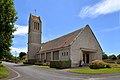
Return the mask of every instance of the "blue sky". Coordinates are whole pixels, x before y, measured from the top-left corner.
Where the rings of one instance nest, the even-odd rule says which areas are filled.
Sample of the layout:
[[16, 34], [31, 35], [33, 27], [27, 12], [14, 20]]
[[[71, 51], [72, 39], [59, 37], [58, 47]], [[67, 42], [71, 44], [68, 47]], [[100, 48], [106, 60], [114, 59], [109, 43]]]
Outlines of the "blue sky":
[[[18, 52], [16, 53], [23, 52], [21, 51], [27, 52], [27, 41], [28, 25], [28, 21], [30, 13], [31, 13], [34, 15], [40, 16], [42, 21], [42, 42], [45, 42], [53, 39], [66, 34], [70, 32], [74, 31], [83, 27], [87, 24], [89, 24], [96, 36], [104, 52], [110, 55], [111, 54], [120, 54], [120, 36], [119, 38], [120, 32], [120, 0], [14, 0], [15, 4], [15, 9], [16, 7], [18, 19], [15, 24], [15, 27], [17, 27], [17, 31], [14, 34], [15, 36], [13, 40], [13, 45], [11, 48], [13, 54], [16, 50]], [[36, 12], [35, 14], [35, 10], [36, 8]]]

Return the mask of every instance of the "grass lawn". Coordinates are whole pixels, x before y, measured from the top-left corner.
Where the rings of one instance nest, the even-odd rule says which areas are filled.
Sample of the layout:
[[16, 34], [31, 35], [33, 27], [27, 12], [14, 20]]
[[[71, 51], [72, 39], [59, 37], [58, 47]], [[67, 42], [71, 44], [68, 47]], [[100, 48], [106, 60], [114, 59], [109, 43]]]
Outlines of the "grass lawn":
[[83, 68], [79, 68], [81, 69], [69, 70], [69, 72], [79, 73], [90, 74], [103, 74], [116, 73], [120, 73], [120, 68], [109, 68], [97, 69]]
[[41, 68], [49, 69], [51, 67], [47, 66], [38, 66]]
[[9, 73], [8, 69], [4, 66], [1, 64], [0, 65], [0, 79], [8, 77]]
[[48, 66], [39, 66], [37, 67], [47, 69], [51, 69], [55, 70], [55, 68], [51, 68]]

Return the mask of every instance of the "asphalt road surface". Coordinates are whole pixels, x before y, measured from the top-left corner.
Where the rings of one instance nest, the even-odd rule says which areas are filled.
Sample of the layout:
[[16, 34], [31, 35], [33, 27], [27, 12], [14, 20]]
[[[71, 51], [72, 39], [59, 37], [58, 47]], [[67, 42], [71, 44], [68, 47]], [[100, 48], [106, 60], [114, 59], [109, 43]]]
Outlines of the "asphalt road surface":
[[70, 73], [66, 71], [62, 70], [56, 70], [48, 69], [44, 69], [40, 68], [37, 66], [31, 65], [33, 66], [27, 66], [18, 64], [3, 62], [3, 64], [7, 66], [13, 70], [19, 75], [13, 78], [7, 80], [120, 80], [120, 73], [114, 74], [105, 74], [103, 75], [104, 74], [99, 75], [101, 74], [94, 75], [86, 74], [82, 74]]

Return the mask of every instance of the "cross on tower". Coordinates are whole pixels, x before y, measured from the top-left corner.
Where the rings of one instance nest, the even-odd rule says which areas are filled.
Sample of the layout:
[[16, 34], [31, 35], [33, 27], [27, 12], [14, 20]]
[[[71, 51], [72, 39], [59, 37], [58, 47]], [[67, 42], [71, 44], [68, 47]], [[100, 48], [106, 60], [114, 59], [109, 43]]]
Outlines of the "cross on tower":
[[36, 8], [35, 10], [35, 16], [36, 14]]

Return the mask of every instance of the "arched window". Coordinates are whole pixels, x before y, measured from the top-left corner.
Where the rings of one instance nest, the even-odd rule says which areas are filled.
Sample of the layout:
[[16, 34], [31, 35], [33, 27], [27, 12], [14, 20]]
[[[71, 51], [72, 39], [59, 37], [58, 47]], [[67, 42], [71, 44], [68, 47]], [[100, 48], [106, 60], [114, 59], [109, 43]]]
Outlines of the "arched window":
[[34, 28], [35, 30], [39, 30], [40, 28], [39, 27], [39, 23], [35, 22], [34, 23]]

